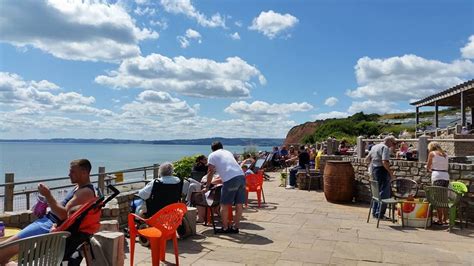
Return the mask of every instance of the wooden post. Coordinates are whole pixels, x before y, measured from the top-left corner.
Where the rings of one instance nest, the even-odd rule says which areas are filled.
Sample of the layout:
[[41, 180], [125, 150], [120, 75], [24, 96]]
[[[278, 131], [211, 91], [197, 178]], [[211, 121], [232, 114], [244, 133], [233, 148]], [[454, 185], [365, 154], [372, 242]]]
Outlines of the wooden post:
[[159, 164], [154, 164], [153, 167], [153, 178], [155, 179], [159, 178], [158, 177]]
[[418, 129], [419, 119], [419, 107], [416, 107], [416, 115], [415, 119], [416, 129]]
[[428, 136], [424, 135], [422, 136], [420, 136], [418, 140], [418, 162], [426, 162], [428, 157]]
[[466, 101], [465, 103], [466, 98], [464, 92], [465, 91], [461, 91], [460, 95], [461, 101], [461, 124], [462, 126], [466, 126], [466, 112], [465, 107]]
[[100, 166], [98, 172], [99, 172], [98, 181], [98, 187], [101, 193], [104, 194], [105, 184], [105, 167]]
[[363, 140], [363, 136], [359, 136], [358, 138], [357, 136], [357, 158], [359, 158], [360, 159], [365, 157], [365, 142]]
[[472, 106], [470, 107], [471, 113], [471, 127], [470, 129], [474, 128], [474, 106]]
[[438, 104], [436, 100], [434, 103], [435, 104], [434, 119], [434, 124], [435, 128], [438, 128], [439, 126], [438, 111]]
[[4, 212], [9, 211], [13, 211], [14, 191], [14, 173], [6, 173], [5, 176], [5, 189], [4, 208]]

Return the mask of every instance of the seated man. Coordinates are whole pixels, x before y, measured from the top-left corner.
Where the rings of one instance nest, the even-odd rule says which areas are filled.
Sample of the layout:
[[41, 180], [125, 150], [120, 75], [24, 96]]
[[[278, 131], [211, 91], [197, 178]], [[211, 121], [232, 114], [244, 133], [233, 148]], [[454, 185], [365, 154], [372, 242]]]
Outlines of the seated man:
[[[158, 195], [152, 195], [154, 186], [157, 182], [156, 181], [160, 182], [164, 184], [177, 184], [181, 182], [181, 179], [173, 175], [173, 166], [170, 162], [166, 162], [161, 164], [159, 168], [158, 177], [155, 181], [150, 182], [143, 188], [139, 190], [138, 195], [139, 199], [133, 200], [136, 207], [135, 213], [142, 216], [148, 211], [145, 202], [153, 196], [160, 196]], [[150, 216], [152, 215], [147, 215]]]
[[300, 147], [300, 152], [298, 156], [298, 165], [290, 170], [289, 185], [286, 186], [286, 189], [294, 189], [296, 185], [296, 175], [299, 169], [306, 169], [306, 165], [310, 163], [310, 157], [308, 153], [305, 149], [305, 145]]
[[[71, 183], [76, 185], [66, 196], [62, 202], [58, 202], [53, 196], [49, 188], [45, 185], [41, 183], [38, 186], [38, 192], [46, 199], [51, 211], [41, 218], [36, 220], [22, 230], [16, 235], [3, 242], [7, 243], [15, 240], [48, 233], [50, 232], [54, 224], [60, 225], [67, 217], [69, 212], [78, 208], [83, 204], [89, 201], [95, 197], [95, 191], [93, 186], [90, 181], [91, 163], [86, 159], [79, 159], [71, 162], [70, 165], [69, 175]], [[0, 251], [0, 265], [6, 264], [10, 258], [18, 252], [19, 246], [13, 246]]]

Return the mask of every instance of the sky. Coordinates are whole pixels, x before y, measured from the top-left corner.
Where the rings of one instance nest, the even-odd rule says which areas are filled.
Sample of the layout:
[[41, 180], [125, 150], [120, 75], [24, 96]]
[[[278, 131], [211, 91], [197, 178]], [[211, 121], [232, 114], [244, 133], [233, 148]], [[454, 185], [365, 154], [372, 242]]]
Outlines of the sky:
[[250, 1], [240, 0], [209, 1], [171, 0], [64, 1], [56, 0], [0, 0], [0, 139], [59, 138], [103, 138], [160, 140], [185, 138], [228, 137], [283, 138], [293, 126], [318, 119], [346, 117], [360, 111], [378, 114], [415, 111], [409, 103], [474, 78], [474, 2], [470, 0], [419, 1], [415, 0], [364, 0], [358, 1], [326, 0], [305, 1], [275, 0]]

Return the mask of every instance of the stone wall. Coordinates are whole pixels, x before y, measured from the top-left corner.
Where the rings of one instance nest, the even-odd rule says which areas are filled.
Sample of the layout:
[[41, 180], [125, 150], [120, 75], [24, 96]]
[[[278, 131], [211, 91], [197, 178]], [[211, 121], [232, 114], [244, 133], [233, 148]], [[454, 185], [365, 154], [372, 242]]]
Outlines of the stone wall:
[[[418, 196], [423, 197], [424, 195], [423, 187], [426, 185], [431, 185], [431, 181], [430, 174], [426, 172], [425, 164], [412, 161], [398, 160], [390, 160], [391, 168], [396, 177], [406, 178], [414, 180], [419, 184], [419, 189]], [[365, 163], [365, 159], [347, 157], [343, 159], [351, 162], [355, 173], [355, 200], [361, 202], [370, 202], [371, 197], [369, 181], [370, 179], [367, 169], [367, 164]], [[451, 163], [449, 166], [449, 172], [451, 180], [455, 180], [463, 177], [468, 174], [472, 174], [474, 170], [474, 164], [465, 164]]]
[[[471, 142], [440, 142], [441, 147], [446, 151], [448, 155], [453, 156], [459, 157], [466, 156], [470, 156], [474, 155], [474, 144]], [[436, 141], [436, 139], [467, 139], [471, 140], [474, 139], [474, 135], [470, 134], [470, 135], [451, 134], [449, 135], [444, 135], [433, 137], [433, 140]]]

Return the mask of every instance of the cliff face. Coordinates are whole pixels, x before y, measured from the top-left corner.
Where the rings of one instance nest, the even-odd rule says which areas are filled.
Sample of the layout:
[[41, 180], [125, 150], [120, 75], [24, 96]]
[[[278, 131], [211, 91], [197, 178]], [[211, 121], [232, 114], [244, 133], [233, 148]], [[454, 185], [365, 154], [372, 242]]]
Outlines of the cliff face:
[[317, 121], [319, 122], [307, 122], [303, 124], [298, 125], [292, 128], [288, 133], [284, 142], [285, 145], [288, 145], [301, 143], [302, 138], [307, 135], [312, 134], [314, 133], [317, 127], [321, 125], [322, 122]]

